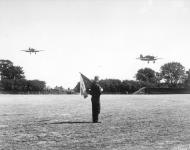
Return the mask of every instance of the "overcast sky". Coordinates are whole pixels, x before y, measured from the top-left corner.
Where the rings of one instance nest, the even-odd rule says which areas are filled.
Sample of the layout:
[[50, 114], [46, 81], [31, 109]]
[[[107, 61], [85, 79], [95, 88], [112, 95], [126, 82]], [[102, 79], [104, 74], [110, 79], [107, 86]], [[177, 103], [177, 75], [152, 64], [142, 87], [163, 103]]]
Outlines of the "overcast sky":
[[[117, 78], [122, 80], [127, 79], [133, 79], [138, 69], [146, 67], [149, 67], [159, 72], [159, 67], [168, 62], [175, 61], [180, 62], [186, 69], [190, 68], [189, 54], [190, 48], [190, 0], [95, 0], [0, 0], [0, 59], [9, 59], [16, 65], [22, 66], [27, 79], [38, 79], [46, 81], [47, 85], [54, 87], [55, 85], [73, 88], [80, 79], [79, 72], [81, 72], [91, 79], [98, 74], [101, 79], [110, 78]], [[140, 54], [147, 55], [154, 55], [163, 58], [159, 60], [154, 64], [140, 61], [136, 59]], [[37, 54], [31, 55], [20, 50], [29, 48], [29, 47], [46, 50]]]

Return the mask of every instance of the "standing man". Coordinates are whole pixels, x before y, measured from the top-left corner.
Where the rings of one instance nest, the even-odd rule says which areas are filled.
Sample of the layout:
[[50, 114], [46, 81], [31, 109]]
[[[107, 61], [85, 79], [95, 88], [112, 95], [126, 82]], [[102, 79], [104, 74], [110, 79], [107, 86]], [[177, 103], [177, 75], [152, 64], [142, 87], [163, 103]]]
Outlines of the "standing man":
[[98, 121], [98, 117], [100, 113], [100, 96], [103, 90], [100, 86], [99, 83], [99, 77], [97, 76], [95, 76], [94, 80], [89, 90], [88, 89], [89, 94], [93, 97], [91, 97], [92, 107], [92, 121], [95, 123], [99, 122]]

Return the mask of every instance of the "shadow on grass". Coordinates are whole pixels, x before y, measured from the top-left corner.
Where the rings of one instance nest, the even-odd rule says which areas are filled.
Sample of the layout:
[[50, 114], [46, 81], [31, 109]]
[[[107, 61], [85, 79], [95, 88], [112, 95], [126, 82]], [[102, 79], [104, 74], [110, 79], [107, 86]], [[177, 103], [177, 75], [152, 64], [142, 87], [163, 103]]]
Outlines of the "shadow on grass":
[[[49, 124], [85, 124], [92, 123], [94, 122], [81, 121], [64, 121], [60, 122], [53, 122]], [[96, 123], [100, 123], [102, 122], [98, 122]]]

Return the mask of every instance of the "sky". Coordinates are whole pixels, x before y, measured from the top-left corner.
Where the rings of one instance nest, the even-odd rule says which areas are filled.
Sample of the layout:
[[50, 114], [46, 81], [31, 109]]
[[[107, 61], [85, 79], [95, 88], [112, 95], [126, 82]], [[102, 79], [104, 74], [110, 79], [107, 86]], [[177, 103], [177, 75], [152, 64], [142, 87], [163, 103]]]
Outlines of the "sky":
[[[190, 0], [95, 0], [0, 0], [0, 59], [10, 59], [15, 65], [22, 66], [25, 73], [26, 79], [37, 79], [45, 81], [49, 87], [62, 86], [66, 88], [73, 88], [80, 79], [79, 72], [81, 72], [91, 79], [96, 75], [103, 79], [109, 78], [125, 80], [135, 80], [135, 75], [139, 69], [147, 67], [159, 72], [160, 67], [166, 63], [174, 61], [179, 62], [186, 68], [186, 70], [190, 69], [189, 53], [190, 47]], [[136, 59], [140, 54], [157, 56], [161, 58], [154, 64], [140, 61]], [[28, 49], [30, 47], [46, 51], [31, 55], [20, 50]]]

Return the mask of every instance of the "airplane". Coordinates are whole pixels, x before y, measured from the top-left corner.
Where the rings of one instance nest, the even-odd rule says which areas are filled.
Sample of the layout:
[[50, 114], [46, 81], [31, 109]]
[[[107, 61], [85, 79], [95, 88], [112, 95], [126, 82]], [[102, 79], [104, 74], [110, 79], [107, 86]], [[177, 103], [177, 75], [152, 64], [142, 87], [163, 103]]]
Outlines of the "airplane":
[[32, 48], [28, 47], [30, 48], [27, 50], [20, 50], [22, 51], [29, 52], [31, 55], [31, 53], [35, 53], [36, 54], [38, 52], [43, 51], [45, 50], [39, 50]]
[[151, 61], [153, 61], [154, 64], [156, 60], [160, 59], [162, 59], [154, 56], [149, 55], [143, 56], [141, 53], [139, 58], [136, 59], [140, 59], [142, 61], [147, 61], [149, 63]]

